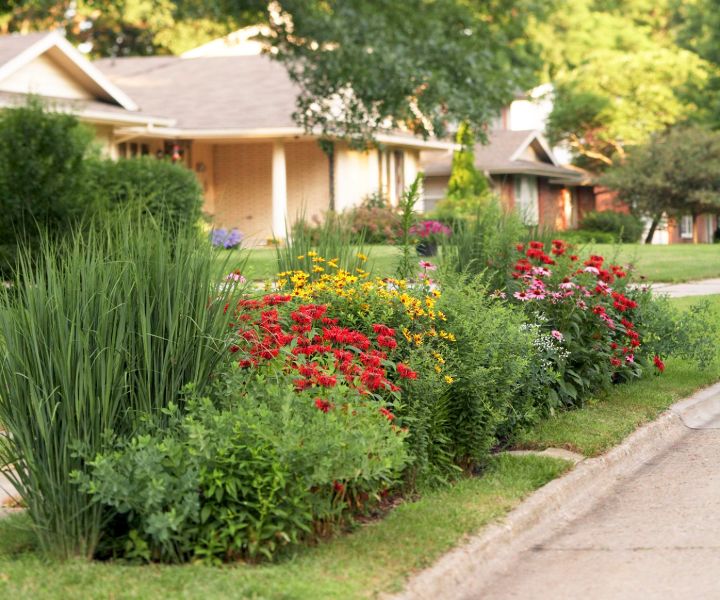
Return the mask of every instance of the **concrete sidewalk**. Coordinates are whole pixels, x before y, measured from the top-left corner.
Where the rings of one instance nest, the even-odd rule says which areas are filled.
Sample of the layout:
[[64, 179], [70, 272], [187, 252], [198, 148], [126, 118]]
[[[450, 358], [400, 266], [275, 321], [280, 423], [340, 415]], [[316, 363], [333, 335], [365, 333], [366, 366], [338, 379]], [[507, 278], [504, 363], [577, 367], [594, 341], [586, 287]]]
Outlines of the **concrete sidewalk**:
[[607, 454], [580, 462], [572, 471], [537, 491], [499, 523], [488, 528], [411, 579], [397, 600], [434, 600], [439, 597], [454, 600], [627, 600], [720, 599], [720, 384], [715, 384], [676, 404], [655, 421], [642, 427]]
[[701, 296], [715, 294], [720, 294], [720, 278], [715, 278], [688, 282], [676, 284], [660, 283], [652, 284], [652, 290], [657, 293], [662, 294], [666, 294], [672, 297]]
[[622, 478], [600, 503], [587, 515], [569, 524], [540, 543], [521, 552], [505, 571], [470, 597], [486, 600], [527, 599], [550, 600], [655, 600], [720, 598], [720, 470], [717, 465], [720, 454], [720, 429], [691, 430], [685, 437], [662, 454], [647, 462], [631, 476]]

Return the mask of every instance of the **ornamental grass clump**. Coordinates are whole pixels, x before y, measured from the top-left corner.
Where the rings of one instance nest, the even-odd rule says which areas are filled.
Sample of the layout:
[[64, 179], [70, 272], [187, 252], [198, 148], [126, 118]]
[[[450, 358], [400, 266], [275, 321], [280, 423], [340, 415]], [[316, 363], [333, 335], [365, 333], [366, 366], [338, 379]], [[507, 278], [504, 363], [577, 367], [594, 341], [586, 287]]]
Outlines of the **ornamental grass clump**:
[[112, 222], [99, 223], [61, 243], [45, 240], [38, 256], [23, 253], [14, 285], [0, 290], [0, 335], [4, 341], [0, 365], [0, 421], [7, 434], [0, 447], [0, 460], [28, 509], [41, 546], [49, 554], [63, 558], [75, 555], [92, 557], [104, 524], [104, 510], [69, 480], [72, 472], [84, 470], [85, 460], [107, 447], [114, 437], [132, 435], [141, 420], [166, 420], [164, 409], [181, 398], [180, 390], [190, 382], [202, 390], [226, 348], [227, 316], [224, 309], [237, 289], [236, 285], [218, 287], [214, 279], [218, 270], [208, 243], [199, 242], [195, 230], [179, 229], [170, 237], [167, 230], [146, 218], [118, 214]]

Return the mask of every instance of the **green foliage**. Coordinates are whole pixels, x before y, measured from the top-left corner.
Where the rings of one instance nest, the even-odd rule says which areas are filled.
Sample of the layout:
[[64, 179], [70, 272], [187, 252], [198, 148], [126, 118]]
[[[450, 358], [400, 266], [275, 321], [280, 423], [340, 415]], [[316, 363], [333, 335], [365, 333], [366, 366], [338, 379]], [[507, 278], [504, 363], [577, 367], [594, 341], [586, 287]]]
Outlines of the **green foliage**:
[[475, 138], [467, 124], [463, 123], [459, 127], [456, 137], [456, 143], [463, 147], [454, 153], [447, 194], [448, 199], [460, 200], [468, 198], [483, 196], [489, 192], [489, 184], [487, 178], [475, 166], [474, 152]]
[[578, 229], [576, 230], [569, 230], [557, 233], [556, 236], [560, 237], [569, 243], [578, 244], [615, 244], [617, 239], [613, 233], [605, 231]]
[[534, 0], [490, 0], [481, 4], [459, 2], [455, 0], [410, 0], [402, 3], [379, 0], [356, 2], [289, 0], [282, 3], [282, 18], [271, 21], [273, 36], [270, 41], [301, 91], [294, 119], [308, 131], [316, 131], [364, 142], [377, 131], [402, 124], [423, 135], [444, 135], [448, 122], [467, 122], [472, 130], [481, 131], [503, 105], [511, 100], [516, 89], [526, 89], [534, 79], [534, 70], [539, 66], [536, 53], [526, 35], [528, 22], [547, 11], [547, 3]]
[[602, 184], [618, 192], [618, 198], [628, 204], [636, 214], [648, 217], [653, 221], [646, 241], [650, 242], [655, 229], [664, 213], [675, 217], [687, 214], [697, 215], [706, 212], [720, 212], [720, 134], [700, 127], [676, 127], [652, 137], [648, 143], [632, 149], [623, 163], [609, 171], [601, 180]]
[[144, 211], [158, 220], [175, 227], [197, 224], [200, 220], [203, 201], [202, 189], [194, 173], [185, 167], [151, 157], [141, 157], [122, 160], [93, 160], [88, 165], [89, 175], [88, 190], [100, 206], [107, 210], [125, 209], [127, 207], [137, 210]]
[[442, 248], [442, 257], [443, 269], [448, 272], [472, 275], [486, 273], [488, 284], [492, 289], [504, 289], [508, 274], [514, 261], [514, 244], [527, 235], [527, 230], [515, 213], [506, 211], [497, 198], [491, 198], [483, 202], [470, 219], [456, 221], [453, 234]]
[[[611, 234], [609, 242], [632, 243], [638, 242], [643, 231], [644, 226], [641, 220], [636, 216], [631, 214], [621, 213], [614, 211], [589, 212], [583, 218], [579, 226], [580, 230], [595, 232], [605, 232]], [[607, 241], [602, 239], [595, 239], [596, 242], [601, 243]]]
[[83, 183], [86, 173], [84, 160], [90, 149], [92, 134], [71, 115], [46, 111], [39, 99], [31, 98], [26, 106], [4, 109], [0, 116], [0, 273], [7, 274], [15, 265], [19, 243], [36, 249], [40, 242], [40, 231], [45, 229], [56, 235], [68, 227], [90, 208], [90, 201], [84, 190]]
[[12, 287], [0, 289], [0, 335], [4, 341], [0, 366], [0, 420], [8, 434], [0, 448], [0, 464], [16, 466], [10, 477], [28, 509], [44, 552], [61, 557], [92, 555], [101, 533], [104, 512], [67, 479], [70, 472], [85, 468], [81, 454], [92, 455], [106, 448], [111, 436], [133, 434], [141, 417], [164, 420], [161, 410], [177, 400], [181, 388], [192, 382], [201, 392], [225, 349], [228, 316], [222, 310], [236, 289], [232, 285], [217, 290], [215, 256], [208, 244], [199, 244], [195, 231], [181, 230], [170, 240], [150, 219], [118, 213], [113, 221], [98, 224], [87, 232], [78, 232], [61, 242], [43, 240], [36, 269], [30, 269], [30, 249], [21, 253], [22, 267]]
[[415, 207], [419, 199], [422, 182], [422, 176], [420, 173], [404, 193], [399, 203], [400, 223], [401, 230], [400, 245], [402, 253], [396, 269], [396, 274], [399, 279], [406, 279], [412, 277], [416, 271], [414, 260], [416, 253], [414, 245], [414, 239], [411, 229], [416, 218], [415, 211]]
[[574, 153], [576, 162], [593, 170], [602, 170], [620, 160], [629, 146], [646, 142], [651, 134], [693, 116], [697, 109], [692, 92], [705, 86], [709, 64], [695, 53], [680, 47], [674, 40], [670, 2], [649, 8], [640, 6], [644, 0], [619, 3], [599, 3], [592, 0], [561, 0], [550, 18], [535, 27], [534, 38], [543, 48], [542, 54], [546, 64], [547, 78], [555, 84], [554, 107], [548, 125], [549, 136], [553, 142], [564, 140]]
[[452, 455], [456, 463], [466, 468], [484, 464], [488, 459], [490, 449], [496, 445], [498, 433], [510, 423], [514, 426], [533, 421], [537, 413], [532, 404], [533, 397], [528, 393], [530, 366], [534, 353], [533, 336], [522, 329], [523, 313], [501, 302], [488, 296], [482, 278], [460, 278], [445, 281], [439, 307], [447, 316], [446, 326], [455, 336], [457, 341], [447, 359], [449, 369], [454, 375], [455, 381], [447, 391], [447, 423]]
[[186, 415], [175, 411], [169, 425], [121, 443], [113, 452], [97, 456], [90, 464], [90, 475], [80, 479], [83, 488], [99, 502], [115, 510], [123, 523], [115, 523], [121, 534], [114, 540], [114, 551], [126, 556], [140, 553], [141, 558], [174, 562], [192, 557], [211, 561], [272, 558], [284, 548], [326, 532], [347, 514], [393, 483], [405, 464], [404, 432], [394, 430], [378, 409], [382, 404], [345, 395], [337, 387], [330, 398], [345, 410], [318, 411], [310, 394], [297, 395], [289, 378], [250, 376], [235, 369], [211, 399], [197, 399], [189, 402]]
[[325, 272], [325, 267], [314, 260], [319, 257], [332, 261], [340, 268], [352, 273], [364, 266], [363, 253], [364, 237], [361, 231], [352, 236], [345, 217], [328, 211], [321, 224], [312, 227], [301, 215], [292, 227], [291, 233], [286, 232], [286, 243], [275, 247], [277, 273], [289, 273], [293, 271], [304, 271], [310, 274], [313, 279], [317, 278]]

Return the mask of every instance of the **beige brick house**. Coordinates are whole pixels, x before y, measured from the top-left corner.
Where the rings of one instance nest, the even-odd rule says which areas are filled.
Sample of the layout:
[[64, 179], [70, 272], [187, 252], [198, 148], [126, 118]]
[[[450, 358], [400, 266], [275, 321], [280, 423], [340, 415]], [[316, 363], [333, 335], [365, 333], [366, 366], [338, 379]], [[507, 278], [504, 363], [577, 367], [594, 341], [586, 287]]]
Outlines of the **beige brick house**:
[[196, 173], [205, 191], [205, 209], [219, 226], [238, 227], [253, 243], [265, 243], [270, 237], [284, 235], [286, 223], [302, 213], [308, 218], [319, 217], [330, 208], [340, 211], [360, 203], [366, 196], [380, 191], [394, 202], [418, 173], [420, 150], [448, 150], [450, 143], [421, 139], [407, 133], [393, 132], [377, 136], [378, 148], [362, 151], [353, 150], [341, 141], [335, 142], [332, 161], [319, 147], [316, 136], [305, 134], [292, 120], [297, 91], [282, 66], [257, 52], [228, 55], [214, 50], [209, 57], [202, 47], [184, 57], [164, 56], [105, 59], [91, 63], [58, 33], [0, 36], [0, 106], [22, 103], [30, 92], [46, 98], [53, 109], [71, 111], [93, 127], [107, 155], [119, 158], [148, 154], [181, 162]]

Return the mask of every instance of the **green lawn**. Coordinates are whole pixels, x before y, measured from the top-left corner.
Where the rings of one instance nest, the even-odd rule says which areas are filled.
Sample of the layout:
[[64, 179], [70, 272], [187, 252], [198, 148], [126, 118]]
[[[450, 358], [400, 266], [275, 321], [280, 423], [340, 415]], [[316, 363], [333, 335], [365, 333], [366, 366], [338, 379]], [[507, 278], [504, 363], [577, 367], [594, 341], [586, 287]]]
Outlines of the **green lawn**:
[[643, 275], [650, 281], [659, 282], [679, 282], [707, 278], [720, 277], [720, 244], [678, 244], [662, 246], [657, 245], [632, 244], [617, 246], [606, 244], [598, 244], [584, 249], [585, 252], [592, 251], [608, 257], [617, 255], [622, 264], [634, 263], [638, 274]]
[[[240, 267], [247, 278], [257, 280], [265, 280], [273, 278], [277, 274], [276, 255], [276, 250], [272, 248], [255, 248], [245, 251], [222, 251], [218, 253], [218, 264], [222, 264], [229, 271]], [[397, 246], [383, 245], [365, 246], [362, 250], [368, 257], [368, 268], [378, 275], [386, 276], [394, 274], [400, 250]]]
[[[483, 477], [461, 480], [457, 485], [426, 494], [418, 500], [399, 505], [382, 520], [359, 526], [357, 530], [314, 547], [299, 550], [296, 555], [276, 564], [256, 566], [242, 564], [218, 568], [197, 565], [177, 566], [136, 566], [120, 563], [52, 562], [37, 555], [24, 515], [0, 519], [0, 593], [2, 597], [49, 599], [80, 598], [207, 598], [304, 599], [376, 597], [380, 592], [399, 590], [407, 575], [426, 566], [471, 534], [506, 513], [531, 492], [569, 469], [569, 463], [544, 457], [496, 455]], [[720, 363], [705, 371], [681, 360], [668, 360], [665, 375], [619, 386], [605, 397], [588, 403], [587, 407], [543, 421], [519, 438], [517, 448], [565, 447], [593, 457], [618, 443], [640, 425], [652, 419], [677, 400], [720, 379]], [[708, 297], [720, 321], [720, 295]], [[683, 309], [698, 300], [686, 298], [673, 301]]]
[[[720, 244], [679, 244], [663, 246], [636, 244], [621, 245], [598, 244], [586, 246], [581, 250], [583, 254], [598, 253], [610, 258], [616, 256], [618, 261], [623, 264], [631, 263], [635, 265], [638, 274], [643, 275], [650, 281], [661, 282], [676, 282], [715, 277], [720, 277]], [[241, 252], [219, 252], [218, 263], [228, 260], [227, 266], [229, 270], [242, 266], [246, 258], [248, 263], [242, 269], [250, 279], [263, 280], [271, 278], [277, 273], [275, 261], [275, 250], [270, 248], [257, 248]], [[397, 246], [379, 245], [365, 247], [365, 253], [369, 255], [368, 263], [376, 274], [383, 276], [393, 275], [400, 250]]]

